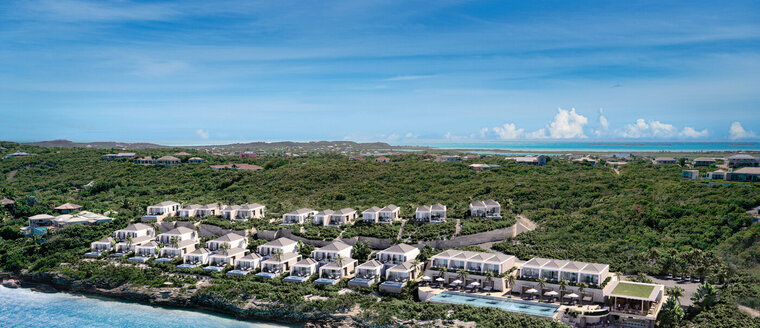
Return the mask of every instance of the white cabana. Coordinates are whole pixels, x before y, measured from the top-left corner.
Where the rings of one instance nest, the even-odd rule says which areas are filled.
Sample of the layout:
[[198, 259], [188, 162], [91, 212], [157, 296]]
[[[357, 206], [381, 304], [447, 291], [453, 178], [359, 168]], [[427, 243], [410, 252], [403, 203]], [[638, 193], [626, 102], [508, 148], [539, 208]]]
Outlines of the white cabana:
[[458, 280], [455, 280], [451, 283], [457, 285], [462, 283], [462, 281], [457, 279]]
[[531, 288], [532, 289], [528, 289], [526, 292], [526, 293], [533, 294], [538, 293], [538, 290]]
[[474, 282], [472, 282], [471, 285], [474, 286], [480, 286], [480, 283], [476, 281]]
[[574, 293], [571, 293], [569, 294], [564, 295], [564, 298], [577, 298], [580, 296]]
[[446, 280], [445, 279], [441, 277], [434, 279], [438, 282], [442, 282]]
[[422, 279], [424, 281], [430, 281], [431, 279], [431, 277], [427, 276], [423, 276]]
[[559, 293], [555, 291], [551, 291], [544, 293], [544, 296], [557, 296]]

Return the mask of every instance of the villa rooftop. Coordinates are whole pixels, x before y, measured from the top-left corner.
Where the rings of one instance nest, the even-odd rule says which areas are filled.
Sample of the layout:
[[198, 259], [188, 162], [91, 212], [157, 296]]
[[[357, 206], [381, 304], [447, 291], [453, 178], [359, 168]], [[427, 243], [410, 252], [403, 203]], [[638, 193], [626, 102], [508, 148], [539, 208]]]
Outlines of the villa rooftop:
[[655, 301], [659, 290], [664, 287], [661, 285], [650, 284], [624, 281], [612, 281], [610, 296], [641, 300]]

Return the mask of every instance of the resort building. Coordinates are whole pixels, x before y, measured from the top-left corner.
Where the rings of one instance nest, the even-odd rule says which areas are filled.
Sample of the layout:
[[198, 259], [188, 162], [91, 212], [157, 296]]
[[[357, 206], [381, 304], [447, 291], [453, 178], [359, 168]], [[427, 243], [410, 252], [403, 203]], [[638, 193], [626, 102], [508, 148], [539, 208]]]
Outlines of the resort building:
[[[536, 280], [545, 279], [549, 282], [544, 287], [544, 291], [539, 291], [541, 295], [553, 290], [559, 292], [559, 282], [563, 280], [567, 281], [569, 285], [563, 293], [576, 293], [584, 301], [600, 303], [604, 301], [604, 295], [601, 284], [605, 282], [609, 276], [609, 265], [605, 264], [580, 262], [576, 261], [548, 259], [536, 257], [525, 263], [519, 267], [519, 273], [512, 290], [524, 294], [531, 289], [535, 290], [538, 289]], [[581, 293], [576, 286], [580, 283], [585, 283], [588, 287]], [[557, 296], [561, 298], [563, 297], [560, 292]]]
[[238, 212], [241, 208], [241, 206], [237, 205], [229, 205], [224, 207], [221, 211], [221, 216], [222, 218], [230, 220], [237, 217]]
[[[514, 268], [517, 260], [514, 256], [497, 253], [487, 253], [483, 252], [461, 251], [451, 249], [433, 256], [429, 260], [428, 270], [425, 273], [426, 276], [439, 278], [443, 279], [442, 283], [466, 286], [476, 282], [486, 290], [504, 291], [507, 289], [506, 282], [504, 275]], [[469, 272], [465, 280], [457, 271], [464, 269]], [[501, 278], [489, 278], [486, 272], [490, 272], [496, 276]]]
[[392, 223], [400, 220], [400, 208], [392, 204], [391, 204], [381, 209], [378, 213], [378, 223]]
[[196, 248], [198, 244], [198, 239], [186, 239], [184, 240], [180, 240], [166, 244], [160, 249], [159, 255], [161, 258], [170, 259], [182, 257], [186, 254], [193, 252]]
[[670, 157], [657, 157], [652, 160], [652, 163], [658, 165], [672, 165], [677, 164], [677, 162], [674, 158]]
[[183, 255], [183, 263], [190, 265], [204, 265], [208, 263], [208, 259], [211, 254], [210, 250], [203, 248], [199, 248], [190, 253]]
[[120, 159], [133, 158], [137, 156], [137, 154], [135, 153], [118, 153], [114, 154], [106, 154], [102, 156], [102, 158], [107, 160]]
[[272, 256], [261, 262], [262, 270], [257, 276], [268, 278], [273, 278], [285, 272], [289, 272], [294, 265], [302, 259], [301, 255], [297, 253], [287, 253], [277, 256]]
[[205, 161], [202, 158], [198, 157], [191, 157], [193, 158], [189, 158], [187, 162], [190, 163], [202, 163]]
[[303, 224], [309, 217], [317, 212], [313, 210], [308, 208], [302, 208], [295, 211], [284, 214], [282, 218], [283, 222], [283, 225]]
[[476, 201], [469, 204], [470, 216], [473, 217], [499, 218], [501, 218], [500, 213], [501, 208], [499, 203], [493, 199], [489, 199], [484, 201]]
[[353, 248], [349, 245], [338, 240], [334, 240], [334, 241], [320, 248], [316, 249], [312, 251], [310, 257], [322, 263], [333, 262], [339, 257], [346, 261], [350, 260], [352, 254]]
[[326, 210], [320, 211], [313, 215], [312, 223], [316, 225], [323, 226], [327, 226], [330, 220], [330, 216], [334, 213], [335, 213], [333, 210], [327, 209]]
[[306, 258], [292, 265], [289, 276], [283, 279], [284, 281], [301, 283], [309, 279], [313, 275], [318, 273], [319, 271], [320, 264], [316, 261], [310, 258]]
[[516, 163], [523, 164], [542, 166], [546, 165], [547, 158], [543, 155], [539, 155], [537, 156], [524, 156], [506, 157], [506, 160], [514, 160]]
[[99, 214], [94, 213], [87, 211], [83, 211], [73, 214], [65, 214], [57, 216], [53, 221], [53, 224], [57, 227], [61, 227], [69, 225], [79, 224], [88, 225], [100, 223], [104, 223], [112, 221], [113, 219], [109, 217]]
[[147, 236], [151, 238], [155, 235], [154, 229], [149, 225], [141, 223], [135, 223], [129, 225], [123, 229], [117, 230], [114, 233], [114, 239], [121, 241], [125, 241], [130, 238], [134, 239], [140, 237]]
[[456, 155], [440, 155], [436, 157], [436, 162], [460, 162], [460, 156]]
[[714, 165], [716, 162], [716, 160], [712, 158], [704, 157], [697, 157], [699, 158], [695, 158], [692, 162], [693, 167], [701, 167]]
[[115, 244], [114, 251], [118, 254], [123, 254], [132, 251], [136, 250], [136, 247], [139, 246], [145, 245], [152, 242], [156, 244], [152, 235], [151, 236], [145, 235], [135, 237], [130, 237]]
[[336, 284], [341, 280], [350, 277], [354, 271], [357, 261], [349, 257], [350, 258], [341, 258], [340, 260], [336, 260], [320, 267], [319, 270], [319, 275], [320, 279], [315, 280], [314, 283], [321, 284], [332, 285]]
[[179, 212], [179, 217], [187, 218], [188, 217], [197, 217], [197, 210], [203, 206], [198, 204], [193, 204], [183, 207]]
[[256, 253], [251, 253], [236, 261], [235, 266], [237, 270], [247, 271], [251, 271], [257, 269], [261, 267], [261, 263], [264, 261], [264, 257]]
[[196, 213], [197, 217], [201, 217], [216, 216], [220, 215], [219, 206], [218, 204], [214, 203], [210, 204], [209, 204], [199, 207], [201, 208], [198, 208]]
[[47, 214], [37, 214], [39, 215], [35, 215], [28, 218], [29, 223], [29, 227], [33, 228], [38, 227], [49, 227], [54, 225], [54, 221], [55, 217], [51, 215]]
[[411, 281], [416, 279], [419, 272], [419, 267], [410, 262], [405, 262], [394, 266], [386, 270], [385, 281], [379, 285], [379, 290], [392, 293], [400, 293], [409, 280]]
[[415, 218], [417, 221], [426, 222], [435, 222], [433, 223], [441, 222], [445, 222], [446, 218], [446, 206], [439, 203], [431, 206], [420, 206], [416, 209]]
[[273, 254], [277, 253], [277, 251], [282, 254], [296, 253], [298, 244], [296, 241], [286, 238], [282, 237], [277, 239], [261, 245], [257, 246], [257, 253], [265, 257], [268, 257]]
[[496, 170], [502, 167], [500, 165], [492, 164], [472, 164], [468, 166], [470, 167], [469, 168], [476, 172], [480, 172], [490, 170]]
[[70, 203], [66, 203], [64, 204], [54, 208], [58, 213], [63, 214], [67, 214], [81, 210], [82, 206], [80, 205]]
[[182, 207], [179, 203], [171, 201], [165, 201], [152, 206], [147, 206], [147, 215], [142, 217], [142, 222], [151, 222], [153, 221], [160, 222], [166, 217], [173, 216], [177, 216]]
[[133, 161], [134, 164], [143, 165], [152, 165], [156, 163], [156, 160], [149, 156], [145, 156], [145, 157], [138, 158]]
[[215, 239], [207, 241], [205, 246], [211, 251], [217, 251], [221, 249], [223, 245], [227, 244], [230, 249], [235, 248], [240, 248], [245, 249], [248, 245], [248, 238], [244, 236], [234, 233], [229, 233]]
[[158, 255], [159, 244], [154, 240], [149, 240], [151, 241], [134, 246], [135, 256], [138, 257], [150, 258], [155, 257]]
[[697, 170], [682, 170], [682, 178], [685, 179], [695, 180], [699, 178], [699, 171]]
[[328, 223], [326, 226], [336, 227], [340, 227], [341, 225], [346, 224], [353, 223], [357, 216], [357, 212], [355, 209], [347, 208], [342, 209], [334, 212], [330, 214]]
[[157, 241], [162, 245], [168, 245], [182, 241], [191, 240], [197, 240], [197, 232], [193, 229], [181, 226], [170, 230], [157, 236]]
[[181, 164], [181, 160], [179, 158], [172, 156], [163, 156], [155, 160], [156, 164], [167, 166], [173, 166]]
[[209, 265], [213, 266], [222, 267], [228, 265], [235, 265], [235, 261], [244, 257], [248, 253], [247, 249], [241, 248], [231, 248], [226, 251], [221, 251], [214, 253], [209, 256]]
[[717, 170], [715, 171], [706, 173], [708, 174], [706, 175], [707, 179], [720, 180], [724, 180], [726, 177], [726, 171], [722, 170]]
[[237, 215], [231, 219], [238, 221], [246, 221], [252, 218], [265, 218], [265, 209], [266, 209], [265, 205], [260, 204], [256, 203], [246, 204], [241, 205], [237, 211]]
[[725, 161], [728, 168], [754, 167], [757, 167], [760, 163], [760, 159], [759, 159], [747, 154], [738, 154], [725, 158]]
[[356, 271], [355, 277], [348, 282], [348, 286], [356, 287], [369, 288], [375, 283], [379, 282], [381, 277], [385, 276], [385, 271], [386, 266], [382, 263], [376, 260], [370, 260], [356, 267], [355, 273]]
[[753, 182], [760, 181], [760, 168], [756, 167], [743, 167], [734, 171], [726, 173], [725, 178], [728, 181]]
[[420, 252], [419, 248], [402, 243], [401, 244], [397, 244], [390, 247], [377, 253], [376, 256], [376, 260], [386, 266], [392, 266], [396, 265], [416, 259], [419, 256]]
[[618, 327], [637, 327], [654, 328], [658, 314], [665, 299], [663, 285], [652, 284], [623, 281], [612, 281], [609, 287], [605, 289], [605, 295], [609, 302], [610, 314]]
[[100, 240], [91, 243], [91, 251], [85, 254], [86, 257], [98, 257], [104, 252], [113, 250], [114, 245], [116, 241], [111, 237], [107, 237]]
[[375, 206], [372, 207], [362, 212], [362, 218], [364, 222], [377, 223], [378, 223], [379, 212], [381, 209]]

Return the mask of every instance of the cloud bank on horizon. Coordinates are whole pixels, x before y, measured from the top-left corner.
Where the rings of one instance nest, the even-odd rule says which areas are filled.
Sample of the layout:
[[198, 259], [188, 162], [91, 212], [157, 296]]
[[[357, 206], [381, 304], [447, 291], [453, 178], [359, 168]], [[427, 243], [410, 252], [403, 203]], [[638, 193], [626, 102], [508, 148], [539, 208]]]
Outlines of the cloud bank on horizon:
[[228, 0], [146, 1], [46, 0], [34, 2], [10, 0], [0, 2], [0, 85], [0, 139], [25, 141], [62, 138], [79, 141], [112, 140], [179, 143], [255, 140], [341, 140], [400, 142], [426, 140], [624, 139], [723, 140], [759, 139], [760, 107], [760, 2], [754, 1], [667, 3], [652, 1], [612, 2], [608, 3], [468, 1], [282, 1], [253, 3]]

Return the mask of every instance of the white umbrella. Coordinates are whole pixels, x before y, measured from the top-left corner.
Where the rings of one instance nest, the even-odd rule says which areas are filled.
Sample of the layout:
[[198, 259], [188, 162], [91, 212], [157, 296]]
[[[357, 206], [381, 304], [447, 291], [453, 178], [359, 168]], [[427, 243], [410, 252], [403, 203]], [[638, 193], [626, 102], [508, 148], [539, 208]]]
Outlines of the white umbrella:
[[527, 293], [534, 294], [532, 293], [537, 293], [539, 292], [535, 289], [531, 288], [532, 289], [529, 289], [525, 292]]
[[563, 296], [566, 298], [577, 298], [580, 296], [574, 293], [570, 293], [572, 294], [567, 294]]
[[559, 294], [558, 292], [554, 291], [549, 291], [544, 294], [544, 296], [555, 296]]
[[445, 281], [445, 279], [440, 277], [435, 279], [437, 282], [441, 282]]
[[431, 280], [431, 277], [427, 276], [423, 276], [422, 279], [422, 280], [427, 281]]
[[456, 284], [461, 284], [462, 282], [463, 281], [456, 279], [458, 280], [455, 280], [451, 283]]
[[474, 286], [479, 286], [480, 284], [479, 282], [475, 281], [476, 282], [472, 282], [471, 285]]

